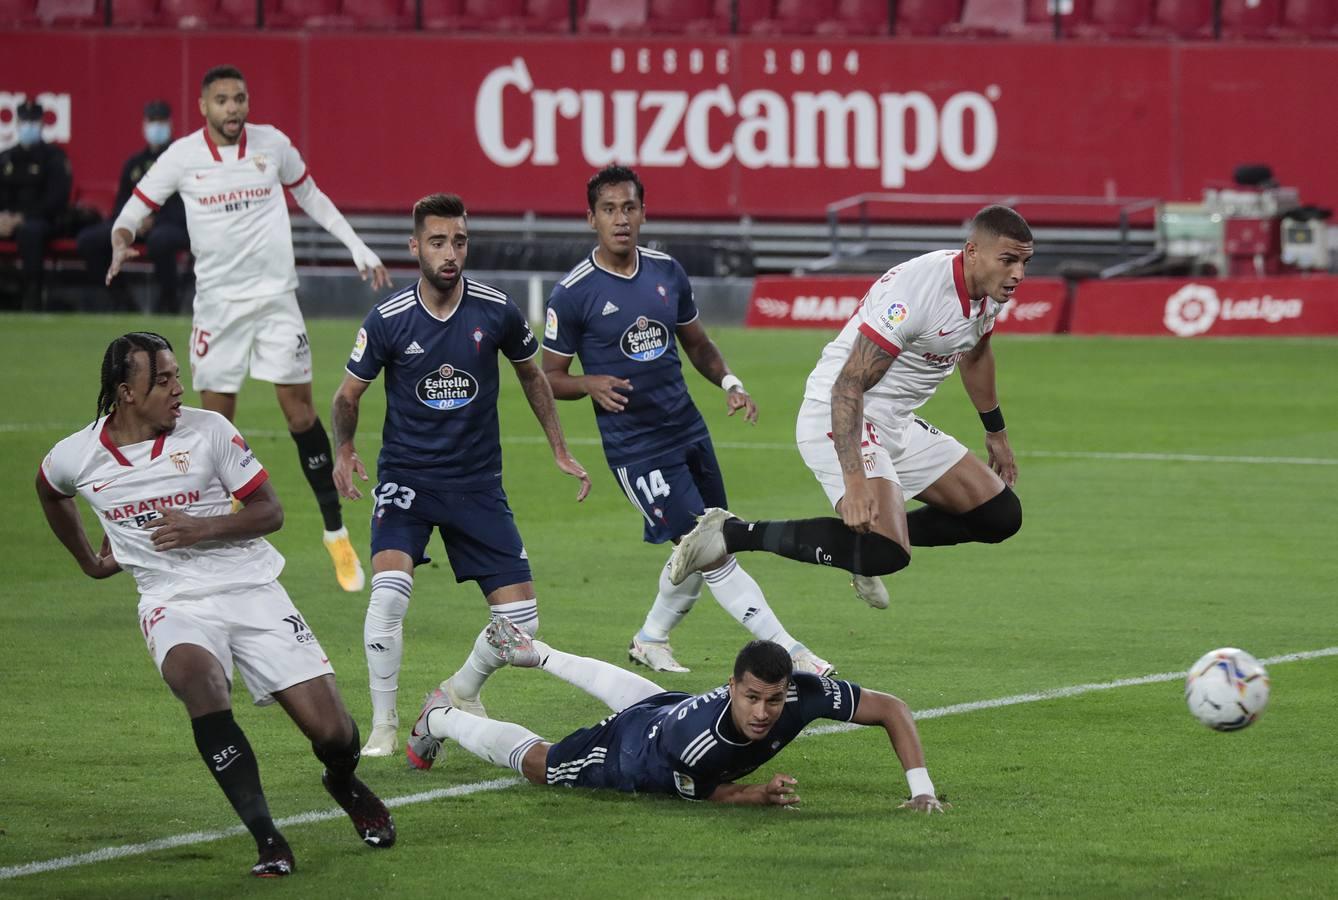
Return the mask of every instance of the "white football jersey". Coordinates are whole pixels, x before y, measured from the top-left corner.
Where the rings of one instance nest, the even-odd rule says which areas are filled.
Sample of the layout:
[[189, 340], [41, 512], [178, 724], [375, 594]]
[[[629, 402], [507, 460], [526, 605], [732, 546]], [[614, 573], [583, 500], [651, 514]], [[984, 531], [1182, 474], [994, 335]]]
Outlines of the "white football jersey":
[[210, 594], [224, 589], [274, 581], [282, 570], [284, 559], [264, 538], [202, 542], [191, 547], [164, 551], [155, 550], [147, 524], [160, 516], [159, 509], [174, 508], [199, 516], [230, 515], [232, 494], [243, 500], [267, 481], [267, 473], [233, 425], [219, 413], [183, 406], [174, 430], [154, 440], [117, 447], [105, 433], [106, 417], [58, 442], [42, 463], [41, 475], [52, 489], [67, 496], [82, 496], [96, 512], [118, 564], [135, 578], [142, 598], [157, 602]]
[[294, 291], [298, 285], [292, 245], [291, 226], [284, 190], [297, 187], [309, 175], [300, 154], [285, 135], [273, 126], [246, 124], [236, 145], [219, 147], [212, 141], [206, 127], [174, 141], [159, 157], [134, 189], [133, 195], [155, 212], [174, 192], [182, 195], [195, 265], [197, 301], [215, 302], [256, 299]]
[[962, 355], [989, 338], [1002, 305], [991, 298], [971, 299], [966, 291], [962, 251], [942, 250], [916, 257], [888, 271], [872, 285], [854, 314], [834, 340], [827, 344], [805, 387], [805, 398], [830, 404], [833, 384], [847, 361], [858, 333], [862, 334], [896, 358], [884, 375], [864, 396], [864, 415], [867, 420], [890, 429], [901, 427], [953, 371]]

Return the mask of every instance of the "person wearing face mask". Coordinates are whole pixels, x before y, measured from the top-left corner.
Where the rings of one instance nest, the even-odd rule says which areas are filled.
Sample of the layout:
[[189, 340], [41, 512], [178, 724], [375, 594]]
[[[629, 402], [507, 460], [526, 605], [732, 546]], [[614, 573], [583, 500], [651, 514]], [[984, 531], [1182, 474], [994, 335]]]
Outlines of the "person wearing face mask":
[[68, 206], [72, 180], [68, 157], [60, 147], [42, 141], [44, 108], [33, 100], [25, 100], [16, 110], [18, 144], [0, 155], [0, 239], [16, 241], [22, 266], [21, 288], [24, 308], [35, 309], [40, 305], [44, 252]]
[[[92, 278], [100, 285], [111, 262], [111, 231], [115, 219], [131, 196], [135, 186], [172, 141], [171, 109], [164, 100], [152, 100], [144, 107], [143, 130], [145, 146], [126, 161], [121, 172], [112, 218], [83, 228], [77, 236], [78, 249]], [[190, 247], [184, 207], [180, 195], [172, 195], [155, 214], [145, 218], [135, 237], [145, 245], [145, 254], [152, 263], [158, 291], [154, 312], [174, 314], [179, 312], [177, 256]], [[113, 309], [136, 310], [124, 282], [114, 282], [110, 289]]]

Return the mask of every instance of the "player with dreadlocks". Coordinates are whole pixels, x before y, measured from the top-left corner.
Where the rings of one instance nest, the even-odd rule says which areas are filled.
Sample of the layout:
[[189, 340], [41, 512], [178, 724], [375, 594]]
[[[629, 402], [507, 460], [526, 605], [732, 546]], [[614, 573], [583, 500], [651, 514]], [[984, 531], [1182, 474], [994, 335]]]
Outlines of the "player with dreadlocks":
[[[59, 442], [44, 459], [37, 477], [37, 493], [51, 529], [87, 575], [100, 580], [125, 569], [135, 578], [140, 594], [138, 625], [164, 681], [186, 708], [200, 755], [257, 844], [260, 857], [250, 872], [259, 877], [287, 876], [295, 870], [294, 854], [270, 817], [254, 752], [232, 714], [230, 692], [234, 662], [257, 705], [278, 702], [306, 736], [325, 769], [321, 782], [352, 820], [359, 837], [371, 847], [387, 848], [395, 842], [395, 824], [385, 805], [353, 774], [360, 758], [358, 729], [341, 700], [328, 657], [277, 579], [285, 560], [263, 537], [281, 527], [284, 513], [266, 472], [238, 431], [221, 414], [182, 406], [180, 370], [168, 340], [152, 332], [133, 332], [115, 339], [104, 354], [96, 422]], [[105, 534], [100, 552], [91, 546], [73, 497], [81, 495], [98, 516]], [[240, 499], [243, 508], [231, 515], [231, 495]]]

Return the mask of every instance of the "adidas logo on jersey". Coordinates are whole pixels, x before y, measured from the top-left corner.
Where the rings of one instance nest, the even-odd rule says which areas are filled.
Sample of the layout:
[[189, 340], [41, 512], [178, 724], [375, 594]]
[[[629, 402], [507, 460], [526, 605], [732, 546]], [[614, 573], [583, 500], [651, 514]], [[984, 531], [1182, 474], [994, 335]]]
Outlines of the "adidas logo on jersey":
[[602, 316], [607, 316], [619, 311], [619, 308], [610, 301], [607, 301], [602, 311]]
[[414, 340], [404, 351], [406, 355], [422, 354], [426, 351]]

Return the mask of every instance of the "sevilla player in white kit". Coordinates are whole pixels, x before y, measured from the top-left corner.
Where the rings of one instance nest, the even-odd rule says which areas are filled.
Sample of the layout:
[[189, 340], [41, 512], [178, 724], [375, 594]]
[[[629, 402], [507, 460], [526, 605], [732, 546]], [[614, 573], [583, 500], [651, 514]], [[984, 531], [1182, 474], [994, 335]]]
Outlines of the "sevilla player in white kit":
[[[36, 490], [51, 528], [89, 577], [104, 578], [126, 569], [135, 579], [140, 593], [139, 629], [165, 682], [187, 708], [199, 753], [257, 843], [259, 859], [251, 871], [262, 878], [288, 875], [296, 868], [292, 852], [270, 817], [255, 755], [230, 710], [230, 684], [235, 664], [257, 705], [278, 702], [306, 736], [325, 770], [321, 781], [349, 815], [360, 837], [372, 847], [389, 847], [395, 840], [395, 825], [384, 804], [353, 774], [359, 759], [359, 731], [340, 698], [328, 658], [277, 579], [285, 560], [262, 536], [280, 528], [284, 513], [263, 467], [233, 425], [216, 412], [182, 407], [178, 364], [167, 341], [158, 334], [137, 331], [115, 339], [104, 355], [97, 421], [59, 442], [42, 462]], [[98, 553], [89, 542], [73, 497], [81, 495], [98, 516], [106, 537]], [[242, 501], [242, 509], [231, 515], [231, 495]]]
[[190, 349], [191, 380], [205, 408], [234, 419], [236, 398], [247, 374], [272, 383], [324, 521], [326, 541], [342, 588], [360, 592], [365, 578], [343, 523], [328, 437], [312, 403], [311, 351], [295, 292], [298, 286], [285, 188], [306, 213], [346, 246], [359, 270], [376, 291], [391, 283], [384, 267], [312, 179], [299, 152], [282, 132], [272, 126], [248, 124], [249, 96], [241, 72], [224, 65], [205, 73], [199, 107], [207, 125], [171, 144], [140, 181], [112, 227], [113, 259], [106, 278], [109, 285], [125, 260], [138, 255], [130, 244], [141, 222], [176, 192], [183, 197], [195, 263], [196, 288]]
[[[1012, 488], [1018, 473], [997, 397], [991, 335], [998, 312], [1013, 296], [1033, 252], [1033, 236], [1024, 219], [1008, 207], [990, 205], [975, 215], [965, 248], [927, 253], [890, 270], [872, 286], [849, 322], [826, 348], [807, 382], [795, 432], [800, 452], [841, 518], [746, 523], [723, 510], [708, 510], [675, 551], [669, 575], [676, 583], [723, 552], [762, 550], [810, 563], [840, 567], [853, 573], [856, 593], [874, 608], [887, 608], [890, 599], [880, 578], [910, 564], [910, 547], [1005, 541], [1021, 528], [1021, 505]], [[957, 368], [984, 427], [988, 464], [967, 451], [966, 447], [914, 414]], [[926, 506], [906, 514], [906, 497], [920, 499]]]

